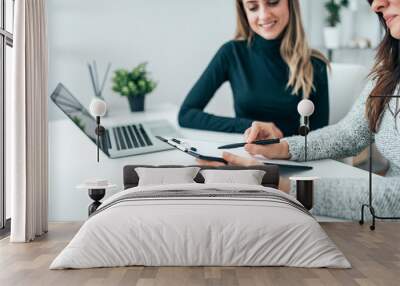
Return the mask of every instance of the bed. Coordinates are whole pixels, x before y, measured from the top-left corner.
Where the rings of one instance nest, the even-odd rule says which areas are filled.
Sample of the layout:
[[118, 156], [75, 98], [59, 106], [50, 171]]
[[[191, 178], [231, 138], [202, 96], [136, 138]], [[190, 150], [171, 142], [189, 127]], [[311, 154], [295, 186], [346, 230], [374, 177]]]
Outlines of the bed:
[[[148, 266], [270, 266], [350, 268], [350, 264], [343, 254], [330, 239], [310, 213], [294, 198], [278, 190], [279, 172], [277, 166], [233, 167], [229, 166], [217, 168], [227, 170], [241, 170], [256, 169], [265, 171], [260, 185], [252, 185], [232, 183], [205, 183], [200, 171], [196, 176], [193, 183], [144, 186], [138, 186], [139, 178], [136, 168], [149, 166], [132, 165], [124, 167], [124, 190], [106, 199], [96, 212], [86, 221], [72, 240], [50, 265], [50, 269], [113, 267], [141, 265]], [[159, 166], [165, 168], [175, 168], [181, 166]], [[199, 166], [202, 170], [215, 168]]]

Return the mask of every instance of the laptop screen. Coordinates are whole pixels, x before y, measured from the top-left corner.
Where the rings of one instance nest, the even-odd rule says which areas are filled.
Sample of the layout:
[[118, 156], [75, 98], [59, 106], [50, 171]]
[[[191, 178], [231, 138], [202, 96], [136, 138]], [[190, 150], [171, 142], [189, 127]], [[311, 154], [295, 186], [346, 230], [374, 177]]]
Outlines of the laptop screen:
[[[96, 121], [89, 112], [72, 94], [63, 84], [59, 83], [56, 88], [51, 95], [51, 99], [67, 116], [74, 124], [90, 138], [92, 142], [96, 143], [97, 136], [95, 133], [96, 125]], [[106, 142], [105, 136], [102, 136], [101, 140], [99, 145], [101, 150], [107, 155], [109, 154]]]

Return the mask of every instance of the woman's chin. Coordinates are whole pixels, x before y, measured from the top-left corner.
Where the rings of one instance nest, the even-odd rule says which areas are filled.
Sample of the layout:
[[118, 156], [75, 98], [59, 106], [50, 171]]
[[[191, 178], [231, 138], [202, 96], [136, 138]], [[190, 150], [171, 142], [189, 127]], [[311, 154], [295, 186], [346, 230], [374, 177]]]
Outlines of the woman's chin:
[[392, 37], [398, 40], [400, 40], [400, 26], [398, 29], [390, 30], [390, 33]]
[[392, 37], [398, 40], [400, 40], [400, 17], [397, 16], [393, 18], [388, 25], [389, 30]]
[[278, 38], [280, 34], [277, 30], [277, 32], [273, 31], [267, 32], [263, 30], [264, 31], [259, 31], [258, 34], [263, 38], [267, 40], [273, 40]]

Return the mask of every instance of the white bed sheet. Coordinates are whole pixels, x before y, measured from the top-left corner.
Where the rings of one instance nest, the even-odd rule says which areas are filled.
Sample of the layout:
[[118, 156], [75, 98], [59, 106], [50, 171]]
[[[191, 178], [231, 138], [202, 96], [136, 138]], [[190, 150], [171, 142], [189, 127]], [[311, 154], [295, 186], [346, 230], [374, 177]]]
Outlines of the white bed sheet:
[[[154, 199], [122, 202], [110, 207], [88, 219], [68, 245], [51, 264], [50, 269], [108, 267], [135, 265], [156, 266], [276, 266], [350, 268], [350, 264], [313, 217], [289, 205], [260, 199], [212, 198], [187, 198], [185, 199]], [[137, 187], [120, 192], [106, 200], [103, 205], [131, 192], [174, 190], [202, 190], [206, 188], [215, 188], [227, 190], [265, 190], [295, 201], [294, 198], [275, 189], [252, 185], [212, 184], [181, 184], [176, 185]]]

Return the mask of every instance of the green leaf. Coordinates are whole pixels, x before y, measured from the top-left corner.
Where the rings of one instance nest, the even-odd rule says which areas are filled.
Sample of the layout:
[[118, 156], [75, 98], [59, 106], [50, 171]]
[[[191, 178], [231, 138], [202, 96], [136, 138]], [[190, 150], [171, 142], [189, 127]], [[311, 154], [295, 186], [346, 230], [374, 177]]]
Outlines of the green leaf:
[[129, 88], [127, 86], [123, 86], [121, 90], [121, 94], [125, 96], [128, 96], [130, 92], [129, 93]]
[[130, 94], [134, 94], [137, 93], [137, 86], [134, 82], [130, 81], [128, 82], [128, 86], [130, 93]]
[[120, 92], [120, 89], [118, 85], [113, 85], [112, 88], [112, 90], [116, 92]]
[[150, 82], [147, 82], [147, 90], [149, 93], [155, 89], [156, 85], [156, 83], [152, 81], [148, 81]]
[[143, 62], [138, 65], [129, 71], [124, 69], [119, 69], [115, 71], [112, 79], [113, 85], [112, 87], [113, 91], [118, 92], [124, 96], [134, 96], [142, 94], [146, 94], [150, 92], [155, 89], [157, 84], [152, 80], [150, 79], [146, 70], [147, 62]]
[[346, 0], [340, 0], [340, 2], [337, 1], [339, 0], [330, 0], [324, 4], [325, 7], [328, 13], [328, 15], [326, 19], [327, 24], [332, 27], [334, 27], [341, 22], [340, 14], [340, 10], [344, 7], [348, 7], [350, 1]]

